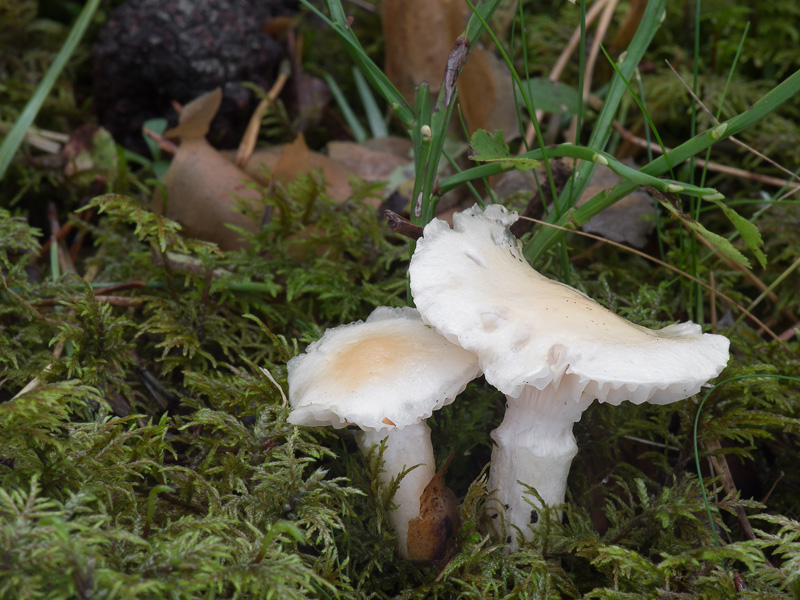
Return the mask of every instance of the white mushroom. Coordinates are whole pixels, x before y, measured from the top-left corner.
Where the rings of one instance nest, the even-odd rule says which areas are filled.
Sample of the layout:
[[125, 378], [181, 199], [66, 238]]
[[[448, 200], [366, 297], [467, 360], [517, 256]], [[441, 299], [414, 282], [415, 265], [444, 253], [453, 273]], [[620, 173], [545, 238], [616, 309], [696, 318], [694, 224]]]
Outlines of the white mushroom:
[[616, 405], [624, 401], [666, 404], [693, 395], [727, 365], [729, 340], [721, 335], [702, 334], [700, 326], [692, 323], [675, 324], [655, 331], [628, 322], [571, 287], [546, 278], [530, 267], [521, 252], [521, 245], [507, 229], [519, 217], [499, 205], [489, 205], [484, 211], [476, 206], [455, 216], [453, 229], [438, 219], [428, 224], [412, 258], [410, 272], [412, 295], [423, 318], [450, 340], [477, 354], [487, 381], [508, 397], [504, 422], [491, 434], [495, 442], [488, 488], [497, 491], [498, 509], [527, 541], [532, 537], [530, 526], [538, 521], [539, 501], [525, 493], [524, 483], [534, 488], [548, 507], [563, 503], [570, 464], [578, 449], [571, 429], [594, 399]]
[[421, 494], [436, 472], [429, 427], [424, 421], [436, 410], [453, 401], [471, 379], [480, 374], [475, 355], [446, 340], [433, 329], [423, 323], [415, 309], [379, 307], [365, 320], [327, 330], [321, 339], [311, 344], [305, 353], [290, 360], [288, 364], [289, 397], [293, 410], [288, 419], [290, 423], [311, 426], [330, 426], [341, 428], [353, 424], [361, 428], [356, 440], [365, 456], [385, 439], [383, 483], [387, 484], [404, 470], [414, 468], [402, 478], [393, 500], [397, 507], [391, 515], [401, 553], [407, 558], [408, 521], [419, 516]]

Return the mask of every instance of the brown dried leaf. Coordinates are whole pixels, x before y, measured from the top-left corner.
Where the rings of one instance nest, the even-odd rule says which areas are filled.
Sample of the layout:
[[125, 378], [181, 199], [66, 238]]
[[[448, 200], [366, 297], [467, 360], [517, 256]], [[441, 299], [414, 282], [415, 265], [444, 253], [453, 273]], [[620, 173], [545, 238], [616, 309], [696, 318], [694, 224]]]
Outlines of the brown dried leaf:
[[216, 89], [197, 98], [185, 105], [181, 111], [178, 126], [165, 132], [165, 137], [171, 138], [180, 137], [184, 140], [204, 138], [208, 134], [211, 122], [219, 109], [222, 99], [221, 87]]
[[506, 142], [519, 135], [517, 115], [513, 90], [512, 78], [506, 64], [495, 55], [487, 52], [481, 47], [475, 47], [458, 81], [459, 99], [470, 134], [481, 128], [490, 131], [502, 130]]
[[452, 459], [452, 454], [443, 466], [434, 476], [426, 487], [420, 498], [420, 516], [409, 521], [408, 540], [408, 555], [411, 560], [429, 561], [440, 560], [444, 557], [454, 542], [455, 535], [460, 526], [460, 519], [458, 511], [458, 502], [453, 492], [443, 483], [444, 475]]
[[329, 158], [339, 164], [349, 172], [358, 176], [367, 181], [389, 181], [390, 177], [398, 168], [413, 165], [413, 162], [408, 153], [411, 146], [411, 140], [398, 138], [399, 142], [396, 146], [404, 146], [406, 150], [399, 154], [393, 152], [390, 142], [385, 145], [390, 150], [382, 150], [376, 145], [360, 144], [349, 141], [332, 141], [328, 143], [327, 148]]
[[[447, 74], [447, 102], [453, 91], [453, 84], [457, 85], [459, 101], [470, 133], [480, 129], [494, 130], [502, 129], [509, 140], [517, 128], [517, 122], [511, 77], [504, 63], [481, 47], [476, 45], [466, 59], [467, 47], [459, 37], [463, 31], [470, 15], [469, 6], [461, 0], [385, 0], [383, 4], [383, 24], [386, 47], [385, 69], [387, 75], [406, 99], [412, 102], [416, 87], [425, 80], [429, 83], [434, 94], [438, 92], [443, 76]], [[464, 66], [456, 83], [455, 77]]]
[[[350, 169], [329, 157], [309, 149], [306, 144], [303, 135], [299, 134], [294, 143], [283, 146], [256, 150], [244, 167], [245, 171], [251, 176], [265, 185], [269, 184], [272, 177], [283, 183], [293, 182], [299, 175], [318, 169], [322, 170], [325, 181], [328, 186], [327, 192], [335, 201], [342, 202], [352, 196], [352, 189], [349, 183]], [[376, 207], [379, 203], [377, 199], [374, 203]]]
[[229, 223], [255, 233], [258, 226], [254, 220], [244, 214], [240, 209], [244, 208], [253, 213], [262, 210], [260, 203], [261, 193], [250, 186], [256, 184], [255, 180], [237, 167], [211, 146], [202, 138], [184, 138], [163, 181], [166, 188], [168, 201], [165, 203], [160, 192], [156, 193], [153, 200], [153, 210], [181, 223], [188, 235], [216, 243], [224, 250], [238, 249], [245, 245], [239, 234], [223, 225]]
[[384, 0], [382, 18], [386, 49], [385, 64], [385, 73], [406, 99], [412, 102], [416, 86], [423, 81], [429, 81], [432, 90], [438, 90], [442, 80], [447, 59], [454, 41], [463, 30], [469, 9], [461, 0]]

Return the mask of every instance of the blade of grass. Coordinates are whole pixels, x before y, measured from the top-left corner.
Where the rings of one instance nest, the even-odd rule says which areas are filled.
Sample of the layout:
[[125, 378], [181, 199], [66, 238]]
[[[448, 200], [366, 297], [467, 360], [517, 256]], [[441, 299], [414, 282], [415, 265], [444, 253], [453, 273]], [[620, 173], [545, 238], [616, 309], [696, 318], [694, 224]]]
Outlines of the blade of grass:
[[9, 133], [0, 146], [0, 180], [4, 177], [6, 171], [19, 147], [67, 62], [80, 42], [101, 0], [90, 0], [84, 7], [75, 22], [59, 52]]
[[[749, 20], [746, 24], [729, 71], [725, 86], [717, 109], [716, 116], [717, 121], [719, 121], [727, 94], [730, 88], [732, 78], [734, 73], [750, 27]], [[707, 165], [710, 160], [711, 148], [706, 149], [705, 162], [701, 176], [701, 185], [704, 185], [708, 170]], [[693, 97], [693, 107], [696, 103], [696, 98]]]
[[330, 75], [326, 73], [324, 78], [343, 116], [352, 134], [354, 139], [357, 143], [361, 143], [367, 139], [367, 135], [366, 131], [359, 121], [343, 94], [340, 88], [336, 82]]
[[[431, 112], [430, 101], [423, 105], [421, 97], [415, 98], [415, 109], [411, 109], [395, 87], [386, 76], [368, 56], [349, 26], [346, 14], [340, 0], [327, 0], [326, 4], [331, 15], [330, 19], [307, 0], [300, 0], [302, 4], [326, 23], [336, 32], [348, 52], [369, 83], [385, 98], [399, 119], [410, 129], [415, 151], [416, 178], [412, 200], [412, 217], [425, 224], [433, 217], [436, 201], [431, 195], [438, 171], [438, 166], [444, 151], [444, 143], [455, 99], [455, 83], [469, 53], [483, 30], [485, 24], [503, 0], [484, 0], [473, 12], [464, 31], [457, 40], [448, 62], [435, 110]], [[458, 60], [450, 62], [455, 55]], [[460, 44], [461, 52], [456, 54]]]
[[[641, 111], [649, 127], [656, 139], [663, 155], [667, 154], [666, 150], [660, 135], [651, 117], [644, 104], [633, 89], [625, 75], [621, 73], [617, 64], [613, 61], [603, 45], [600, 48], [615, 71], [624, 84], [633, 99]], [[668, 169], [673, 179], [675, 179], [675, 175], [671, 164], [667, 161]]]
[[[567, 143], [556, 146], [552, 146], [547, 149], [547, 156], [554, 158], [570, 157], [607, 166], [613, 171], [633, 184], [652, 186], [662, 192], [675, 193], [696, 197], [705, 197], [712, 196], [717, 197], [718, 193], [715, 188], [703, 188], [666, 179], [660, 179], [641, 170], [637, 170], [616, 159], [613, 155], [584, 146], [577, 146]], [[524, 164], [532, 159], [543, 160], [545, 155], [542, 149], [537, 149], [517, 156], [503, 155], [482, 155], [477, 153], [473, 155], [474, 160], [499, 162], [502, 170], [508, 170], [507, 165]], [[440, 182], [440, 189], [449, 190], [453, 186], [456, 176]], [[482, 130], [473, 135], [473, 140], [488, 134]], [[456, 181], [463, 183], [463, 176]], [[473, 145], [478, 146], [477, 140]], [[473, 174], [473, 169], [468, 172]], [[466, 171], [459, 175], [465, 175]]]
[[[419, 207], [421, 224], [425, 224], [433, 218], [438, 199], [432, 195], [438, 172], [438, 166], [444, 152], [444, 145], [457, 96], [456, 82], [471, 52], [483, 30], [488, 27], [487, 22], [503, 0], [485, 0], [477, 8], [470, 3], [473, 12], [463, 33], [456, 39], [447, 60], [445, 71], [435, 108], [430, 114], [430, 146], [425, 162], [417, 161], [417, 166], [424, 167], [424, 171], [416, 171], [417, 181], [422, 177], [423, 181], [420, 191], [413, 198], [415, 214]], [[414, 104], [416, 109], [428, 112], [431, 108]], [[419, 185], [415, 181], [415, 192]]]
[[425, 224], [422, 215], [424, 176], [430, 157], [431, 125], [431, 114], [430, 87], [426, 81], [418, 86], [415, 96], [415, 107], [418, 111], [415, 123], [410, 132], [414, 151], [415, 171], [415, 179], [412, 193], [410, 214], [413, 221], [417, 224]]
[[543, 160], [554, 201], [557, 213], [559, 210], [559, 204], [557, 200], [557, 192], [553, 177], [551, 168], [547, 157], [545, 144], [536, 115], [535, 103], [528, 86], [523, 86], [522, 82], [511, 60], [500, 42], [494, 33], [489, 27], [487, 21], [470, 0], [465, 0], [466, 2], [473, 11], [473, 17], [477, 17], [486, 29], [492, 40], [502, 57], [508, 67], [513, 79], [523, 98], [524, 103], [535, 129], [537, 142], [543, 153]]
[[[702, 0], [696, 0], [695, 5], [693, 62], [693, 75], [691, 100], [690, 137], [694, 137], [697, 129], [697, 104], [696, 95], [698, 88], [698, 80], [700, 57], [700, 20]], [[699, 287], [695, 285], [689, 288], [690, 292], [688, 302], [686, 302], [690, 318], [698, 322], [703, 322], [703, 299]], [[697, 256], [698, 252], [696, 236], [690, 236], [689, 241], [689, 250], [692, 274], [697, 275], [698, 271]], [[690, 213], [696, 221], [699, 221], [701, 202], [694, 200], [690, 200]], [[694, 184], [696, 156], [691, 156], [689, 163], [688, 180]], [[685, 239], [681, 236], [681, 242]]]
[[370, 90], [366, 80], [362, 73], [358, 69], [354, 67], [353, 74], [359, 95], [366, 114], [367, 119], [371, 132], [373, 138], [387, 137], [388, 133], [382, 112]]
[[[639, 26], [625, 53], [621, 55], [617, 63], [620, 72], [626, 79], [630, 78], [637, 67], [660, 25], [665, 13], [666, 0], [654, 0], [648, 3]], [[626, 88], [620, 77], [615, 73], [604, 101], [603, 107], [595, 122], [587, 146], [604, 150], [613, 130], [613, 122]], [[595, 163], [583, 163], [579, 166], [574, 182], [568, 181], [560, 197], [562, 212], [572, 209], [591, 179], [595, 167]], [[541, 254], [535, 235], [533, 241], [536, 255]], [[566, 219], [566, 214], [559, 217], [554, 215], [547, 220], [552, 218], [562, 222]]]
[[327, 0], [326, 4], [331, 15], [330, 19], [308, 0], [299, 0], [303, 5], [335, 31], [350, 56], [372, 86], [389, 104], [396, 115], [403, 124], [410, 127], [414, 120], [414, 112], [403, 97], [382, 71], [367, 55], [357, 38], [348, 25], [346, 14], [339, 0]]

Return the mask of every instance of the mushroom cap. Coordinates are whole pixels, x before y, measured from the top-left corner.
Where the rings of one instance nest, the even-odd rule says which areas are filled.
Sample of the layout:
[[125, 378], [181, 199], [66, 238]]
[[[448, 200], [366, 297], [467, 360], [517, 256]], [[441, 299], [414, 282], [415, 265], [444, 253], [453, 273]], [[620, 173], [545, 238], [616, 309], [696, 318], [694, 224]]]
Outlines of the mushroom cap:
[[727, 363], [729, 340], [722, 335], [702, 334], [699, 325], [689, 322], [653, 330], [630, 323], [571, 287], [549, 279], [535, 271], [523, 257], [520, 243], [507, 229], [519, 216], [500, 205], [489, 205], [482, 211], [477, 205], [453, 217], [453, 230], [444, 221], [434, 220], [425, 227], [423, 238], [419, 240], [410, 265], [411, 292], [422, 317], [450, 340], [477, 354], [487, 381], [511, 398], [518, 398], [528, 385], [540, 390], [553, 384], [576, 399], [590, 397], [618, 405], [621, 401], [668, 403], [696, 394], [704, 383], [718, 375]]
[[393, 427], [402, 428], [431, 416], [432, 412], [451, 402], [480, 371], [475, 355], [448, 341], [423, 322], [416, 309], [379, 307], [367, 319], [327, 330], [321, 338], [309, 346], [305, 353], [291, 359], [288, 364], [289, 399], [293, 409], [288, 419], [290, 423], [313, 426], [332, 426], [339, 429], [353, 423], [365, 430], [383, 430]]

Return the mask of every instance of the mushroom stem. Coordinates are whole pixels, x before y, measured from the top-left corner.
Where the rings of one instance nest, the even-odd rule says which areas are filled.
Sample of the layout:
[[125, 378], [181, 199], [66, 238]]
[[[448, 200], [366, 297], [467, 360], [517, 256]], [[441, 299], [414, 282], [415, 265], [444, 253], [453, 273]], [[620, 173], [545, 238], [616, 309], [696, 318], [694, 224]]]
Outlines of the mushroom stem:
[[571, 463], [578, 450], [572, 429], [591, 400], [575, 400], [569, 393], [569, 384], [559, 393], [559, 385], [552, 384], [540, 390], [528, 385], [518, 398], [507, 397], [507, 406], [503, 423], [491, 434], [494, 444], [488, 488], [495, 493], [494, 501], [487, 508], [493, 520], [495, 531], [501, 532], [500, 513], [507, 524], [506, 540], [512, 552], [518, 547], [517, 536], [513, 529], [517, 528], [523, 539], [530, 542], [533, 528], [541, 521], [540, 509], [542, 504], [537, 497], [527, 492], [526, 485], [534, 488], [545, 505], [552, 507], [564, 503], [568, 475]]
[[392, 500], [396, 507], [392, 509], [389, 516], [398, 539], [398, 546], [403, 557], [408, 559], [408, 529], [409, 521], [420, 516], [420, 498], [425, 488], [435, 475], [435, 462], [429, 428], [425, 421], [405, 426], [407, 427], [357, 432], [356, 439], [363, 454], [367, 456], [373, 447], [379, 446], [382, 440], [386, 439], [383, 461], [383, 470], [379, 476], [381, 483], [387, 485], [405, 469], [412, 468], [400, 481], [396, 492]]

